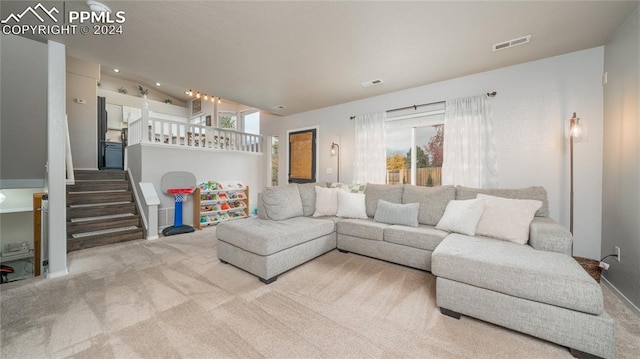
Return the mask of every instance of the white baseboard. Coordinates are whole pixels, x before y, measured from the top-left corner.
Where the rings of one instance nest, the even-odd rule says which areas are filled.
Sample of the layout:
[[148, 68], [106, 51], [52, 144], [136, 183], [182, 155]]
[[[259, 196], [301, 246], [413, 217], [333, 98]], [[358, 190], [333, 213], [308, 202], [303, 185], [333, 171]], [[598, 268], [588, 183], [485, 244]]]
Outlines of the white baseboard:
[[66, 268], [62, 271], [60, 271], [52, 273], [47, 272], [46, 277], [47, 279], [51, 279], [61, 277], [68, 275], [68, 268]]
[[618, 297], [628, 306], [640, 316], [640, 308], [637, 306], [632, 302], [621, 292], [610, 282], [605, 278], [607, 277], [602, 276], [601, 279], [607, 286], [611, 288]]

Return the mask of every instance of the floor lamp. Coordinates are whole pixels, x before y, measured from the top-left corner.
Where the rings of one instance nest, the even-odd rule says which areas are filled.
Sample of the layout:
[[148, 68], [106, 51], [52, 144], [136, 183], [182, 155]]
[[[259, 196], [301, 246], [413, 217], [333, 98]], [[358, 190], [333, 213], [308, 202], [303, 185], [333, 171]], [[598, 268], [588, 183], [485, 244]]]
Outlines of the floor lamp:
[[340, 147], [337, 143], [333, 142], [332, 141], [331, 150], [331, 156], [337, 156], [337, 180], [338, 184], [340, 182], [339, 178], [340, 166]]
[[570, 155], [570, 228], [569, 228], [572, 235], [573, 235], [574, 203], [574, 142], [580, 142], [584, 135], [584, 126], [580, 123], [580, 119], [577, 117], [575, 111], [573, 115], [569, 121], [569, 133]]

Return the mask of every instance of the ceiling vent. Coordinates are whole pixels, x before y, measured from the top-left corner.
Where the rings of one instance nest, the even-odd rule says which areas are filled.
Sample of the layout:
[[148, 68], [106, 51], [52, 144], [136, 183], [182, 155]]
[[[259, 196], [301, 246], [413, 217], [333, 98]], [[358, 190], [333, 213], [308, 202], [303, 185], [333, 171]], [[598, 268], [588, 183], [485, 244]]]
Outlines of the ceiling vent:
[[370, 87], [382, 84], [384, 83], [384, 81], [380, 79], [374, 79], [376, 80], [367, 81], [362, 83], [362, 86], [366, 88], [366, 87]]
[[494, 52], [502, 50], [516, 46], [525, 44], [530, 42], [531, 40], [531, 36], [533, 35], [527, 35], [521, 37], [495, 44], [492, 47], [492, 51]]
[[272, 107], [272, 109], [277, 110], [287, 109], [285, 108], [287, 107], [283, 105], [280, 105]]

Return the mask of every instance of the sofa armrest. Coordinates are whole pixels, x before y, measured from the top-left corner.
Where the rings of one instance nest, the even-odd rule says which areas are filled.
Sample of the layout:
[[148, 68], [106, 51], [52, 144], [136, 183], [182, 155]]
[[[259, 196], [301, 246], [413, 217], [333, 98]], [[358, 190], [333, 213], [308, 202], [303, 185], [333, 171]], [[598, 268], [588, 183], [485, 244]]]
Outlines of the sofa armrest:
[[571, 256], [572, 254], [572, 235], [567, 229], [549, 217], [535, 217], [531, 223], [530, 230], [529, 245], [535, 249], [540, 250], [562, 253]]

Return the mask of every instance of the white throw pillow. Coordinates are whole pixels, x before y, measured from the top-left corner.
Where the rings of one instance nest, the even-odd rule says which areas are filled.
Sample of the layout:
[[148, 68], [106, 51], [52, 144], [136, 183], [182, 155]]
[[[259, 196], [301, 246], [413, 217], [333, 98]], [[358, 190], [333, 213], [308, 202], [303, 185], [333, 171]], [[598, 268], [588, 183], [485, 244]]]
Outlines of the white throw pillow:
[[350, 193], [342, 190], [338, 190], [337, 195], [338, 203], [337, 216], [340, 217], [367, 219], [366, 209], [365, 194], [363, 193]]
[[479, 199], [463, 200], [451, 200], [447, 205], [444, 214], [437, 224], [436, 228], [445, 231], [459, 233], [471, 236], [475, 235], [477, 226], [483, 213], [485, 203], [485, 199], [477, 198]]
[[338, 208], [338, 203], [337, 192], [340, 190], [336, 188], [323, 188], [316, 185], [315, 190], [316, 195], [315, 212], [313, 213], [313, 217], [324, 216], [335, 216], [337, 212]]
[[530, 224], [534, 217], [536, 212], [542, 205], [542, 201], [531, 200], [510, 199], [480, 194], [476, 197], [486, 200], [483, 213], [476, 229], [476, 235], [486, 236], [522, 244], [526, 244], [529, 239], [529, 230]]

